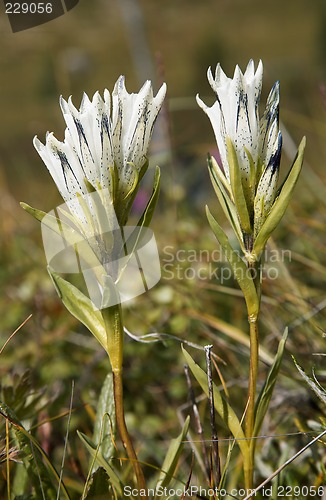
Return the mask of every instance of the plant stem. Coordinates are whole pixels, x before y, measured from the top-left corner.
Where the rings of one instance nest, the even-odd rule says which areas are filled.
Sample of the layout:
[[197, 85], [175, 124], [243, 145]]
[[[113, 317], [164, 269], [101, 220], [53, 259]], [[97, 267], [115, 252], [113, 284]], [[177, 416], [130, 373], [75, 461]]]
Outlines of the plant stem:
[[258, 319], [260, 307], [261, 289], [260, 270], [261, 272], [262, 261], [260, 260], [251, 267], [252, 273], [252, 278], [254, 282], [257, 293], [258, 307], [258, 313], [254, 315], [249, 315], [248, 317], [250, 332], [250, 359], [249, 372], [248, 395], [248, 403], [245, 421], [245, 433], [248, 440], [249, 450], [249, 466], [245, 476], [246, 489], [253, 487], [254, 457], [255, 451], [254, 431], [255, 421], [255, 410], [256, 392], [258, 372], [259, 352], [259, 344]]
[[123, 399], [123, 389], [122, 370], [113, 371], [113, 383], [115, 406], [117, 424], [120, 436], [124, 447], [127, 453], [129, 459], [133, 467], [136, 476], [139, 495], [143, 498], [147, 498], [147, 495], [140, 495], [140, 490], [145, 490], [141, 493], [146, 492], [146, 485], [144, 476], [130, 437], [125, 421]]
[[122, 312], [121, 305], [117, 304], [102, 310], [102, 314], [107, 332], [107, 350], [111, 363], [113, 378], [113, 386], [116, 420], [118, 429], [121, 440], [133, 468], [136, 477], [139, 497], [147, 499], [145, 478], [133, 446], [132, 441], [127, 428], [125, 420], [123, 396], [123, 340], [124, 334]]
[[245, 423], [245, 430], [246, 436], [249, 441], [250, 457], [249, 468], [247, 472], [246, 483], [246, 488], [253, 488], [253, 483], [254, 447], [253, 435], [254, 431], [255, 417], [254, 413], [255, 409], [256, 390], [258, 369], [259, 351], [258, 329], [257, 318], [253, 319], [249, 318], [250, 332], [250, 363], [249, 374], [248, 397], [248, 404]]
[[248, 406], [246, 416], [246, 435], [249, 439], [253, 436], [254, 424], [254, 410], [256, 395], [257, 376], [258, 370], [259, 348], [257, 319], [249, 319], [250, 331], [250, 361], [249, 374], [248, 397]]

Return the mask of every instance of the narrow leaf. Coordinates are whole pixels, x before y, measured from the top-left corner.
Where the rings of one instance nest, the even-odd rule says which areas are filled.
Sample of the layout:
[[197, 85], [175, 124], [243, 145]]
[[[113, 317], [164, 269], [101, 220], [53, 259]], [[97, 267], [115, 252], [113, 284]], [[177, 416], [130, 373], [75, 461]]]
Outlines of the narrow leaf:
[[93, 440], [96, 446], [99, 445], [99, 449], [103, 457], [108, 461], [112, 458], [115, 450], [114, 443], [114, 436], [116, 427], [115, 412], [113, 389], [113, 383], [112, 374], [110, 371], [106, 377], [102, 387], [98, 403], [94, 431]]
[[[89, 242], [85, 237], [83, 233], [83, 224], [68, 211], [63, 209], [64, 205], [59, 206], [60, 213], [73, 225], [70, 225], [60, 218], [55, 216], [53, 211], [49, 213], [31, 207], [27, 204], [22, 202], [20, 204], [24, 210], [34, 217], [37, 220], [41, 222], [42, 226], [43, 240], [45, 244], [45, 251], [46, 249], [46, 243], [51, 247], [59, 242], [51, 233], [45, 233], [43, 229], [47, 228], [57, 234], [64, 245], [66, 247], [70, 245], [74, 247], [74, 253], [79, 253], [79, 259], [82, 259], [83, 266], [94, 268], [100, 265], [98, 258], [95, 254]], [[78, 230], [74, 229], [75, 225]], [[89, 222], [93, 225], [93, 221]]]
[[83, 294], [79, 289], [67, 281], [49, 267], [47, 268], [59, 296], [63, 303], [70, 313], [86, 326], [99, 342], [106, 351], [107, 349], [107, 338], [102, 315], [101, 315], [100, 311], [94, 309], [93, 305], [90, 299]]
[[148, 227], [150, 223], [157, 203], [159, 195], [160, 189], [160, 168], [157, 166], [155, 170], [154, 181], [153, 188], [151, 196], [141, 217], [136, 226], [143, 227]]
[[79, 241], [80, 235], [74, 229], [59, 218], [55, 216], [38, 209], [36, 209], [23, 202], [19, 203], [23, 209], [37, 220], [41, 222], [51, 229], [56, 233], [60, 235], [64, 234], [65, 238], [68, 243], [75, 244], [76, 242], [76, 237]]
[[299, 146], [298, 152], [293, 164], [285, 180], [282, 185], [276, 198], [273, 204], [270, 212], [262, 226], [254, 242], [253, 253], [258, 257], [264, 249], [267, 241], [271, 234], [278, 225], [284, 214], [291, 199], [292, 194], [302, 168], [304, 151], [306, 142], [305, 138], [303, 138]]
[[236, 251], [232, 247], [226, 235], [207, 207], [206, 206], [206, 211], [209, 223], [229, 262], [240, 287], [244, 295], [249, 315], [255, 317], [257, 316], [258, 312], [259, 303], [255, 286], [246, 265]]
[[156, 489], [163, 488], [169, 485], [170, 481], [173, 479], [173, 475], [176, 469], [180, 455], [182, 451], [188, 430], [190, 421], [190, 417], [188, 416], [184, 424], [182, 431], [177, 438], [173, 439], [171, 442], [162, 466], [161, 472], [159, 476], [157, 484]]
[[124, 242], [129, 250], [130, 257], [133, 253], [133, 251], [136, 247], [139, 240], [143, 234], [142, 228], [147, 228], [150, 224], [156, 205], [158, 200], [160, 188], [160, 171], [159, 167], [156, 167], [154, 179], [154, 183], [152, 193], [143, 213], [138, 222], [137, 225], [126, 241]]
[[146, 233], [146, 229], [143, 232], [143, 228], [146, 228], [150, 225], [151, 220], [158, 200], [160, 188], [160, 170], [157, 166], [155, 172], [153, 190], [150, 198], [143, 213], [134, 229], [127, 238], [124, 233], [122, 240], [123, 240], [123, 248], [120, 249], [121, 255], [123, 254], [123, 249], [126, 248], [128, 249], [128, 259], [125, 259], [125, 265], [119, 269], [120, 276], [124, 271], [130, 259], [131, 259], [138, 244]]
[[95, 463], [97, 462], [99, 466], [105, 470], [109, 477], [112, 485], [117, 491], [118, 495], [122, 495], [123, 485], [119, 477], [115, 471], [111, 466], [105, 459], [101, 453], [98, 448], [86, 435], [79, 431], [76, 431], [79, 437], [91, 455]]
[[111, 487], [109, 477], [105, 471], [104, 468], [100, 467], [93, 473], [89, 481], [90, 485], [86, 495], [84, 498], [90, 500], [101, 500], [112, 498], [109, 494]]
[[287, 327], [284, 332], [283, 336], [279, 344], [277, 352], [275, 356], [274, 361], [271, 367], [266, 380], [261, 390], [256, 402], [255, 415], [255, 419], [254, 436], [257, 436], [259, 434], [263, 421], [268, 409], [269, 405], [273, 392], [277, 377], [280, 369], [281, 363], [283, 356], [288, 333]]
[[54, 477], [59, 485], [60, 482], [61, 490], [65, 498], [69, 500], [69, 495], [62, 481], [60, 481], [59, 476], [46, 453], [41, 447], [31, 433], [26, 430], [15, 414], [12, 409], [7, 406], [4, 402], [0, 401], [0, 414], [10, 422], [25, 467], [28, 474], [30, 484], [32, 485], [38, 498], [44, 498], [47, 500], [57, 499], [57, 491], [52, 482], [51, 475]]
[[236, 206], [242, 230], [248, 234], [250, 234], [252, 230], [251, 226], [250, 217], [241, 177], [241, 174], [235, 149], [232, 142], [230, 138], [227, 138], [227, 158], [229, 166], [230, 172], [230, 179], [234, 201]]
[[[229, 430], [236, 440], [242, 453], [244, 460], [248, 459], [249, 446], [248, 445], [242, 428], [239, 419], [232, 408], [222, 396], [215, 384], [213, 384], [214, 400], [214, 405], [217, 412], [220, 416]], [[182, 350], [188, 365], [196, 379], [207, 396], [208, 396], [208, 390], [207, 375], [195, 362], [187, 351], [182, 346]]]
[[305, 381], [321, 401], [325, 404], [326, 404], [326, 391], [318, 382], [307, 375], [303, 369], [297, 362], [293, 356], [292, 356], [294, 363], [300, 374]]
[[228, 219], [236, 235], [243, 250], [244, 251], [243, 241], [242, 237], [242, 233], [237, 214], [236, 208], [234, 203], [231, 199], [229, 193], [225, 187], [223, 183], [219, 177], [216, 173], [217, 168], [213, 168], [213, 163], [214, 158], [210, 157], [208, 161], [209, 173], [214, 190], [225, 215]]

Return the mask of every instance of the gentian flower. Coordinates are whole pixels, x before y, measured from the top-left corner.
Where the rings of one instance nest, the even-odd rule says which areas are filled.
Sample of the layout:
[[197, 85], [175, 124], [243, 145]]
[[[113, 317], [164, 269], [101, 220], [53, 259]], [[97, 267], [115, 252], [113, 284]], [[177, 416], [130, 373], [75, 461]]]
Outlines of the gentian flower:
[[91, 101], [85, 93], [78, 111], [73, 104], [70, 97], [66, 102], [62, 97], [60, 101], [61, 109], [67, 126], [63, 143], [58, 141], [51, 132], [47, 134], [45, 146], [35, 136], [34, 145], [49, 171], [60, 193], [70, 208], [79, 219], [84, 220], [83, 212], [76, 200], [77, 195], [86, 196], [91, 190], [109, 190], [120, 226], [125, 224], [139, 182], [147, 167], [147, 155], [154, 124], [166, 93], [166, 84], [162, 86], [154, 98], [151, 84], [148, 80], [137, 94], [129, 94], [126, 89], [123, 75], [117, 81], [111, 96], [108, 90], [104, 90], [104, 100], [97, 91]]
[[[97, 91], [91, 101], [85, 93], [78, 111], [70, 98], [66, 101], [60, 98], [61, 109], [67, 126], [63, 143], [56, 139], [52, 132], [47, 134], [45, 145], [34, 137], [34, 146], [43, 160], [66, 204], [47, 214], [23, 204], [26, 209], [42, 222], [42, 234], [49, 266], [60, 272], [76, 272], [81, 269], [93, 300], [96, 295], [96, 307], [109, 303], [102, 298], [110, 280], [111, 291], [110, 303], [126, 300], [132, 295], [130, 278], [126, 292], [126, 281], [131, 275], [131, 268], [134, 262], [133, 254], [143, 244], [149, 252], [152, 235], [148, 227], [158, 197], [160, 176], [158, 166], [154, 177], [153, 190], [137, 226], [127, 226], [128, 217], [142, 178], [148, 167], [147, 155], [154, 124], [166, 94], [166, 84], [162, 86], [154, 98], [151, 82], [147, 81], [138, 93], [130, 94], [126, 90], [123, 75], [117, 81], [111, 94], [105, 89], [103, 99]], [[147, 277], [147, 286], [152, 287], [155, 280]], [[71, 261], [67, 256], [66, 248], [71, 250]], [[118, 292], [112, 292], [115, 286], [120, 287]]]
[[270, 92], [263, 115], [259, 117], [259, 110], [263, 73], [263, 66], [261, 60], [255, 72], [254, 64], [251, 59], [244, 74], [237, 65], [232, 79], [228, 78], [218, 63], [214, 77], [210, 67], [208, 71], [208, 80], [216, 96], [216, 101], [210, 108], [197, 96], [197, 102], [209, 117], [214, 131], [221, 160], [219, 165], [214, 158], [209, 157], [209, 168], [214, 187], [226, 214], [231, 222], [248, 261], [255, 260], [257, 256], [252, 254], [255, 241], [262, 229], [278, 197], [277, 185], [278, 181], [282, 146], [282, 137], [279, 127], [279, 82], [275, 83]]

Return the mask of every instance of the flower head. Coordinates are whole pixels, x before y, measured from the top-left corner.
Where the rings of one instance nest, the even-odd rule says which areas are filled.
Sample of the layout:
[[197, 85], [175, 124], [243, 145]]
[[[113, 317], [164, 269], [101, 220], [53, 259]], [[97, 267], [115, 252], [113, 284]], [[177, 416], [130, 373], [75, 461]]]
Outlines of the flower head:
[[208, 80], [216, 95], [216, 102], [210, 108], [197, 96], [197, 102], [210, 118], [215, 135], [221, 159], [221, 166], [213, 158], [210, 162], [211, 172], [219, 189], [223, 189], [223, 197], [227, 196], [236, 209], [236, 217], [233, 217], [233, 223], [245, 252], [250, 252], [255, 238], [258, 234], [271, 209], [276, 197], [278, 177], [281, 156], [282, 138], [279, 128], [279, 85], [277, 81], [269, 94], [264, 114], [259, 118], [259, 109], [263, 72], [263, 66], [261, 60], [255, 72], [254, 64], [251, 60], [243, 74], [237, 65], [233, 78], [228, 78], [218, 63], [214, 77], [210, 68], [208, 72]]
[[78, 195], [86, 195], [90, 190], [109, 189], [119, 221], [123, 225], [126, 221], [132, 197], [146, 167], [148, 148], [155, 120], [162, 105], [166, 90], [164, 83], [154, 98], [150, 80], [146, 82], [137, 94], [129, 94], [126, 89], [123, 75], [116, 82], [112, 95], [105, 89], [103, 99], [97, 91], [91, 101], [85, 93], [78, 111], [73, 104], [70, 97], [66, 102], [62, 97], [60, 101], [61, 109], [67, 126], [63, 143], [58, 141], [51, 132], [47, 134], [45, 146], [35, 136], [34, 145], [46, 165], [62, 196], [79, 218], [83, 217], [81, 211], [73, 200]]
[[[134, 263], [133, 252], [146, 243], [145, 238], [150, 239], [148, 227], [158, 197], [160, 176], [158, 166], [154, 177], [153, 190], [137, 226], [126, 226], [129, 214], [142, 178], [148, 166], [147, 154], [154, 124], [164, 99], [167, 87], [164, 83], [154, 98], [150, 80], [146, 82], [138, 93], [128, 93], [122, 75], [116, 82], [112, 94], [105, 89], [103, 99], [97, 91], [91, 100], [84, 94], [79, 111], [73, 104], [70, 97], [67, 101], [60, 99], [61, 108], [66, 124], [65, 137], [63, 142], [56, 139], [52, 132], [47, 134], [45, 145], [34, 137], [34, 146], [43, 160], [66, 203], [57, 208], [56, 212], [45, 214], [26, 205], [25, 209], [42, 221], [42, 234], [49, 266], [61, 272], [77, 272], [82, 270], [90, 295], [98, 308], [123, 300], [127, 296], [125, 283], [130, 278]], [[144, 288], [143, 278], [137, 290]], [[71, 261], [67, 258], [70, 251]]]

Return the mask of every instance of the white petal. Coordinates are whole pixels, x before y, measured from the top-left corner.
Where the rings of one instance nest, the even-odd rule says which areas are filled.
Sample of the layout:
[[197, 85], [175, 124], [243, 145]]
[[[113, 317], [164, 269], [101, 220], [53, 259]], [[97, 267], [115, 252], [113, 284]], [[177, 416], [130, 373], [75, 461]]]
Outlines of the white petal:
[[244, 179], [249, 179], [250, 166], [246, 150], [249, 151], [254, 161], [257, 162], [259, 151], [259, 119], [258, 108], [261, 90], [263, 66], [261, 60], [255, 73], [254, 64], [250, 59], [244, 75], [237, 65], [235, 69], [233, 79], [227, 77], [219, 64], [217, 65], [214, 79], [211, 69], [208, 70], [208, 78], [209, 82], [217, 96], [217, 101], [211, 108], [207, 107], [197, 96], [197, 102], [210, 118], [214, 131], [226, 175], [229, 176], [226, 159], [225, 144], [226, 136], [231, 139], [235, 147]]
[[92, 185], [96, 186], [96, 182], [100, 177], [100, 159], [101, 155], [100, 138], [101, 117], [99, 111], [94, 103], [89, 100], [85, 93], [81, 105], [81, 111], [77, 111], [72, 102], [70, 97], [68, 102], [62, 100], [62, 109], [71, 137], [75, 150], [83, 165], [84, 171], [87, 178]]
[[260, 155], [264, 164], [268, 165], [271, 157], [278, 146], [279, 116], [279, 84], [277, 81], [271, 90], [267, 100], [265, 111], [260, 122]]
[[83, 179], [84, 176], [81, 165], [78, 163], [78, 159], [73, 152], [68, 144], [59, 141], [51, 134], [47, 134], [46, 145], [43, 145], [36, 137], [34, 140], [34, 145], [47, 167], [60, 192], [64, 199], [66, 201], [73, 198], [77, 193], [86, 194], [87, 191]]
[[138, 94], [129, 94], [126, 90], [123, 77], [120, 77], [116, 83], [112, 95], [112, 135], [114, 155], [115, 162], [120, 171], [121, 182], [126, 192], [132, 187], [134, 180], [135, 174], [134, 170], [139, 171], [143, 164], [147, 155], [150, 139], [155, 121], [162, 104], [166, 91], [166, 84], [162, 86], [154, 99], [152, 88], [150, 81], [146, 81]]
[[257, 235], [262, 224], [270, 211], [275, 199], [279, 174], [279, 169], [282, 145], [282, 137], [279, 131], [278, 136], [277, 145], [272, 156], [271, 157], [269, 163], [265, 168], [258, 183], [254, 204], [255, 222], [255, 235]]
[[225, 121], [223, 112], [220, 101], [216, 101], [212, 107], [208, 107], [197, 95], [196, 98], [198, 104], [205, 112], [208, 116], [211, 122], [215, 136], [224, 171], [228, 181], [230, 181], [229, 166], [228, 166], [226, 150], [226, 141], [227, 133], [225, 125]]

